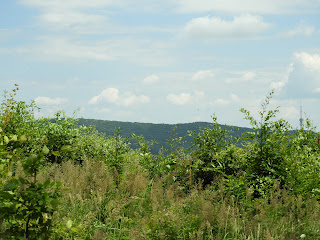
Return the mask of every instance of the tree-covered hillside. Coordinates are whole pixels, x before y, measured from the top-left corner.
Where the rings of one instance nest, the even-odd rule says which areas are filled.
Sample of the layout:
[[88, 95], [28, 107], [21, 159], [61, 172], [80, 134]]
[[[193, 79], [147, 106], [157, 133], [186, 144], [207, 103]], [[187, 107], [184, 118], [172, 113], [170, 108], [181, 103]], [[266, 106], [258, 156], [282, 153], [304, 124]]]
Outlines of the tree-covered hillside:
[[[81, 118], [83, 119], [79, 119], [79, 124], [86, 126], [94, 126], [97, 131], [104, 133], [108, 136], [113, 136], [119, 127], [121, 130], [120, 132], [122, 137], [127, 137], [133, 134], [138, 136], [143, 135], [146, 140], [150, 141], [154, 140], [154, 141], [158, 142], [151, 147], [151, 151], [153, 154], [157, 154], [162, 146], [166, 148], [170, 147], [168, 143], [171, 137], [184, 137], [185, 147], [189, 147], [193, 144], [193, 139], [187, 136], [188, 131], [199, 131], [200, 127], [210, 127], [214, 123], [204, 122], [185, 123], [175, 124], [157, 124], [149, 123], [127, 122], [113, 121], [105, 120], [85, 119]], [[239, 137], [246, 132], [253, 131], [249, 128], [245, 128], [223, 125], [218, 125], [223, 129], [227, 130], [230, 135], [234, 137]]]

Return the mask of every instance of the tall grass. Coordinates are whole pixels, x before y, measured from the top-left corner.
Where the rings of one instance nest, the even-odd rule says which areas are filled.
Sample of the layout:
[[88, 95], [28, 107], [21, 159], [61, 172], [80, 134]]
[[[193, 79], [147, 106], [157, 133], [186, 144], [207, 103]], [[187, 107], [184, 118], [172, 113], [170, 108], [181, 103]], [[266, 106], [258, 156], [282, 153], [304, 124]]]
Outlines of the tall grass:
[[264, 199], [253, 199], [249, 193], [244, 201], [240, 201], [234, 196], [230, 195], [225, 192], [222, 184], [215, 190], [198, 185], [192, 186], [188, 192], [177, 182], [172, 182], [172, 173], [150, 180], [148, 173], [141, 168], [132, 155], [128, 154], [121, 178], [118, 182], [114, 169], [108, 167], [100, 161], [92, 159], [85, 160], [82, 166], [69, 161], [61, 164], [52, 164], [45, 167], [38, 178], [49, 179], [62, 182], [64, 190], [59, 211], [54, 215], [55, 229], [52, 239], [222, 239], [299, 239], [305, 235], [307, 239], [320, 239], [320, 206], [316, 200], [309, 198], [296, 197], [289, 194], [276, 182], [268, 197]]

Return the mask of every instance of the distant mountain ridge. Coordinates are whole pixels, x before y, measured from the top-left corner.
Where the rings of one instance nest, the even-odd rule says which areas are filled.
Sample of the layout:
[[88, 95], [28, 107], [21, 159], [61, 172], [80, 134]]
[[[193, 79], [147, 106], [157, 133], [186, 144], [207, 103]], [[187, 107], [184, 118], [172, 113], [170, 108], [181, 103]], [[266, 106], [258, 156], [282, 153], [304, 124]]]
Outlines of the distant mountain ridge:
[[[151, 150], [152, 153], [158, 153], [158, 152], [162, 145], [166, 148], [170, 147], [167, 143], [168, 139], [174, 135], [175, 133], [175, 137], [182, 137], [186, 135], [188, 131], [199, 131], [200, 126], [205, 127], [210, 127], [214, 123], [206, 122], [180, 123], [181, 124], [160, 124], [150, 123], [128, 122], [115, 121], [105, 120], [87, 119], [81, 118], [83, 119], [79, 119], [79, 125], [90, 126], [95, 126], [96, 130], [100, 132], [104, 133], [108, 136], [113, 135], [119, 127], [121, 129], [120, 136], [126, 137], [132, 134], [139, 135], [137, 136], [143, 135], [145, 139], [149, 141], [154, 140], [159, 144], [154, 145]], [[247, 128], [224, 125], [219, 124], [222, 129], [232, 130], [231, 135], [235, 136], [239, 136], [245, 132], [252, 131], [252, 128]], [[192, 139], [186, 138], [186, 145], [191, 147]], [[174, 134], [173, 131], [174, 127], [175, 129]]]

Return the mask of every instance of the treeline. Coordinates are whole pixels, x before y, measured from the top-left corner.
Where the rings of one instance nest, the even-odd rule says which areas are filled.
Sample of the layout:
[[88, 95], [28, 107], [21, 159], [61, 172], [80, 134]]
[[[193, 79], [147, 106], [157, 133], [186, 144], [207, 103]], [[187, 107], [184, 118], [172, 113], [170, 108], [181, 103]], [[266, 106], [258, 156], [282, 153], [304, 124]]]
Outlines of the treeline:
[[[231, 134], [228, 128], [221, 126], [214, 116], [211, 124], [187, 131], [176, 134], [180, 126], [173, 130], [167, 141], [168, 147], [162, 147], [156, 154], [150, 151], [155, 142], [147, 139], [134, 129], [127, 128], [132, 136], [123, 136], [111, 126], [109, 135], [97, 131], [98, 127], [86, 126], [77, 119], [68, 117], [62, 112], [57, 112], [54, 118], [35, 119], [34, 113], [37, 109], [35, 104], [15, 100], [18, 86], [9, 93], [5, 93], [0, 109], [0, 239], [301, 239], [320, 239], [320, 217], [320, 147], [317, 140], [319, 135], [307, 120], [303, 129], [294, 132], [284, 119], [276, 120], [278, 109], [268, 109], [273, 92], [266, 97], [259, 112], [260, 119], [254, 119], [249, 111], [240, 109], [253, 127], [241, 135], [240, 140]], [[163, 134], [168, 128], [153, 129], [153, 124], [141, 125], [141, 131]], [[191, 145], [185, 146], [185, 138], [192, 139]], [[243, 146], [238, 147], [239, 140]], [[154, 140], [157, 136], [149, 138]]]

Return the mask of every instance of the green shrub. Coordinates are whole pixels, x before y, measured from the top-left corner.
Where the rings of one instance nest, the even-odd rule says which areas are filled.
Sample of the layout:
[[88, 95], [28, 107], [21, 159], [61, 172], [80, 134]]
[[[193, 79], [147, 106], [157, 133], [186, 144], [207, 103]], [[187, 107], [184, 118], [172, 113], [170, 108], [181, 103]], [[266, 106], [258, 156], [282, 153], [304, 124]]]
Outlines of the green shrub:
[[249, 120], [253, 128], [254, 132], [247, 133], [246, 138], [250, 140], [245, 147], [246, 147], [246, 155], [248, 166], [246, 170], [247, 177], [250, 185], [254, 190], [254, 194], [256, 197], [260, 196], [264, 197], [273, 185], [276, 179], [280, 180], [281, 184], [283, 185], [286, 178], [286, 165], [284, 159], [288, 150], [288, 143], [290, 138], [289, 131], [289, 125], [286, 121], [282, 119], [275, 121], [273, 121], [279, 111], [278, 108], [271, 110], [267, 110], [267, 108], [274, 92], [272, 91], [266, 98], [262, 104], [259, 113], [260, 118], [259, 121], [255, 120], [247, 110], [241, 108], [241, 112], [245, 114], [245, 119]]
[[213, 116], [213, 123], [212, 128], [206, 127], [200, 127], [199, 132], [189, 132], [189, 136], [193, 137], [194, 143], [192, 147], [193, 151], [192, 153], [193, 159], [192, 167], [194, 174], [195, 180], [203, 183], [203, 185], [209, 185], [215, 178], [221, 174], [230, 174], [224, 171], [228, 171], [231, 169], [224, 168], [229, 163], [225, 163], [223, 167], [219, 161], [218, 157], [221, 151], [226, 149], [232, 144], [232, 140], [226, 129], [222, 129], [217, 122], [217, 118]]
[[[27, 139], [32, 143], [30, 131], [26, 126], [29, 126], [32, 130], [34, 126], [33, 116], [29, 109], [30, 106], [24, 104], [13, 99], [15, 94], [11, 94], [11, 100], [5, 100], [2, 106], [6, 106], [2, 110], [0, 117], [2, 121], [0, 131], [1, 146], [0, 173], [1, 180], [0, 189], [0, 216], [2, 228], [0, 231], [0, 237], [10, 239], [46, 239], [50, 236], [52, 224], [52, 216], [55, 211], [59, 203], [58, 199], [61, 195], [60, 190], [60, 184], [47, 180], [42, 183], [37, 182], [37, 175], [44, 165], [44, 156], [49, 153], [49, 149], [43, 144], [34, 149], [31, 148], [32, 144], [28, 146], [27, 150], [21, 148], [26, 142], [26, 135], [30, 134]], [[26, 177], [15, 177], [17, 165], [22, 165]], [[11, 140], [7, 137], [11, 135]], [[13, 91], [15, 93], [18, 88]], [[18, 134], [25, 134], [19, 136]]]

